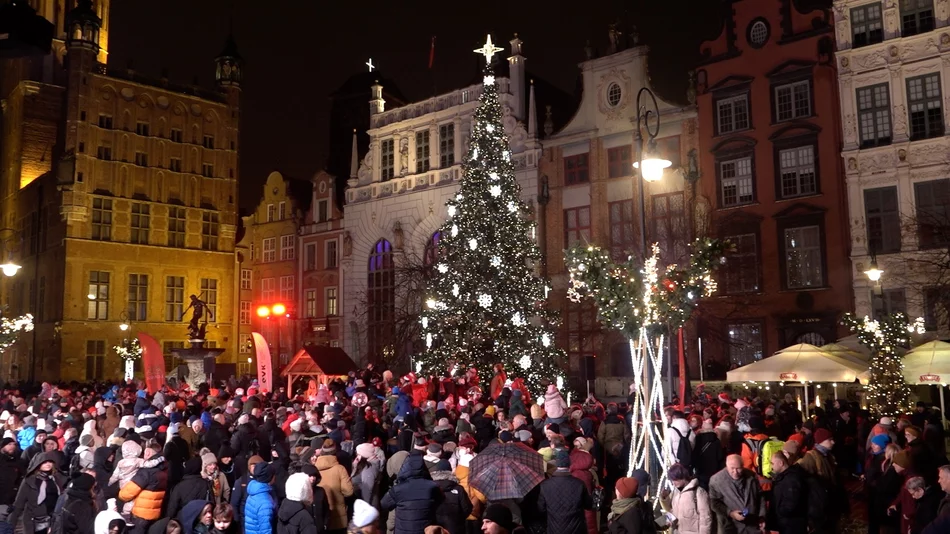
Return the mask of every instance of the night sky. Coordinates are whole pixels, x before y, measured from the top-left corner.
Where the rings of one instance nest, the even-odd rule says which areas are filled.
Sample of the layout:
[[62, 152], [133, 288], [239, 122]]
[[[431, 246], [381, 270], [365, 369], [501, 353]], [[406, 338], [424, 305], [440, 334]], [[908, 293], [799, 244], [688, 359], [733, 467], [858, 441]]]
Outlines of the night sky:
[[[707, 0], [670, 0], [663, 2], [640, 0], [603, 0], [572, 3], [572, 10], [555, 9], [553, 2], [536, 0], [461, 3], [414, 0], [405, 2], [286, 0], [124, 0], [112, 2], [109, 63], [111, 68], [125, 68], [131, 60], [139, 73], [157, 78], [165, 67], [171, 81], [213, 87], [213, 58], [222, 50], [232, 17], [235, 38], [245, 62], [242, 102], [241, 147], [241, 208], [251, 209], [259, 199], [261, 185], [270, 171], [277, 170], [290, 177], [307, 178], [324, 167], [327, 154], [329, 95], [354, 73], [365, 71], [370, 56], [386, 78], [391, 78], [410, 101], [425, 99], [436, 91], [445, 92], [469, 83], [476, 74], [476, 59], [472, 49], [483, 42], [487, 33], [508, 52], [508, 42], [516, 31], [522, 40], [528, 71], [574, 94], [586, 41], [600, 51], [606, 49], [608, 24], [618, 21], [627, 28], [636, 22], [642, 43], [651, 44], [650, 73], [658, 90], [670, 100], [684, 100], [687, 70], [695, 63], [701, 39], [716, 33], [714, 2]], [[434, 70], [427, 70], [431, 37], [437, 36]]]

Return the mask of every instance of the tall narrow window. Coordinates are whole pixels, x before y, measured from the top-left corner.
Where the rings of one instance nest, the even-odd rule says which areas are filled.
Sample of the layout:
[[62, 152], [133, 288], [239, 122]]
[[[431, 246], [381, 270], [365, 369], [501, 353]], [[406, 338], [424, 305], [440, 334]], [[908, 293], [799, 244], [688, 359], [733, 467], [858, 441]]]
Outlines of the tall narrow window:
[[168, 208], [168, 246], [180, 248], [184, 248], [186, 241], [186, 212], [185, 208], [172, 206]]
[[900, 216], [898, 208], [898, 194], [896, 186], [864, 189], [865, 214], [867, 231], [868, 249], [869, 254], [882, 254], [898, 252], [901, 250], [901, 239]]
[[90, 271], [88, 285], [87, 320], [107, 320], [108, 316], [110, 289], [110, 273], [106, 271]]
[[219, 217], [218, 213], [205, 211], [202, 215], [202, 250], [217, 251], [218, 247], [219, 221]]
[[329, 218], [329, 201], [325, 200], [319, 200], [317, 206], [317, 222], [326, 222]]
[[252, 269], [241, 269], [241, 279], [240, 288], [243, 290], [252, 290]]
[[369, 357], [371, 361], [379, 361], [385, 353], [393, 350], [395, 291], [395, 271], [390, 241], [383, 239], [377, 242], [371, 251], [368, 266], [367, 296]]
[[98, 118], [98, 127], [105, 129], [113, 129], [113, 116], [105, 114], [100, 114]]
[[380, 155], [381, 159], [380, 168], [380, 177], [382, 181], [385, 181], [394, 178], [394, 173], [395, 151], [393, 138], [380, 141]]
[[784, 231], [785, 251], [786, 287], [790, 289], [798, 289], [823, 286], [823, 273], [820, 230], [819, 226], [805, 226], [803, 227], [789, 228]]
[[812, 195], [818, 192], [818, 181], [815, 162], [815, 145], [807, 145], [778, 151], [780, 172], [781, 198], [792, 198], [802, 196]]
[[325, 269], [335, 269], [337, 266], [337, 243], [339, 243], [335, 240], [327, 240], [325, 247]]
[[564, 209], [565, 227], [565, 244], [568, 249], [577, 245], [587, 245], [590, 241], [590, 232], [591, 228], [590, 221], [590, 206], [583, 206], [583, 207]]
[[277, 246], [276, 237], [262, 239], [262, 259], [264, 263], [276, 261], [277, 255]]
[[622, 200], [608, 203], [609, 214], [610, 234], [610, 252], [613, 259], [619, 261], [626, 259], [629, 254], [636, 249], [636, 243], [634, 235], [633, 208], [633, 200]]
[[287, 217], [287, 204], [284, 200], [278, 203], [278, 220], [285, 220]]
[[650, 240], [659, 244], [662, 263], [668, 265], [675, 263], [686, 256], [689, 240], [686, 222], [685, 199], [682, 191], [670, 193], [653, 195], [651, 199], [652, 208], [651, 212], [652, 234]]
[[166, 276], [166, 282], [165, 305], [166, 309], [165, 314], [165, 321], [170, 322], [178, 322], [182, 320], [184, 304], [184, 277], [180, 276]]
[[565, 184], [570, 185], [589, 182], [588, 153], [584, 153], [571, 156], [564, 157], [564, 162]]
[[923, 302], [925, 325], [928, 331], [932, 331], [940, 329], [946, 326], [948, 322], [948, 301], [949, 294], [947, 288], [945, 287], [925, 287], [923, 291], [924, 304]]
[[872, 2], [872, 3], [851, 9], [852, 47], [856, 48], [882, 42], [884, 38], [881, 7], [881, 2]]
[[181, 172], [182, 166], [182, 162], [181, 158], [171, 157], [169, 161], [169, 170], [176, 172]]
[[105, 348], [106, 344], [104, 340], [87, 340], [86, 345], [86, 370], [85, 374], [88, 381], [104, 379], [104, 363], [106, 352]]
[[295, 235], [290, 234], [281, 236], [280, 241], [280, 261], [291, 260], [295, 259]]
[[209, 310], [208, 321], [215, 322], [218, 320], [217, 315], [217, 303], [218, 279], [201, 278], [200, 281], [200, 293], [199, 298], [205, 301]]
[[754, 203], [754, 191], [752, 171], [752, 161], [751, 156], [719, 162], [720, 194], [721, 207], [730, 207]]
[[944, 134], [944, 123], [939, 73], [934, 73], [907, 79], [907, 94], [909, 110], [909, 126], [911, 140], [938, 137]]
[[933, 0], [900, 0], [900, 11], [902, 23], [901, 36], [905, 37], [927, 32], [934, 30], [934, 11]]
[[40, 323], [45, 322], [45, 310], [47, 305], [46, 300], [46, 276], [41, 276], [39, 280], [36, 314], [36, 321]]
[[310, 243], [305, 245], [305, 271], [311, 271], [316, 270], [317, 266], [317, 245], [314, 243]]
[[325, 289], [325, 314], [328, 317], [338, 315], [337, 303], [338, 305], [337, 294], [337, 287], [330, 287]]
[[570, 303], [567, 307], [565, 317], [567, 340], [567, 351], [571, 373], [583, 379], [588, 380], [595, 378], [590, 371], [587, 363], [595, 357], [595, 339], [597, 331], [596, 308], [588, 298], [580, 303]]
[[294, 276], [280, 276], [280, 299], [286, 301], [290, 301], [294, 299]]
[[111, 241], [112, 219], [112, 199], [98, 198], [93, 198], [92, 223], [92, 240]]
[[181, 143], [183, 140], [183, 133], [181, 129], [171, 128], [169, 135], [169, 139], [173, 142]]
[[214, 136], [212, 135], [204, 135], [203, 138], [203, 146], [204, 148], [213, 149], [215, 148]]
[[608, 168], [608, 177], [612, 178], [630, 176], [632, 173], [632, 166], [631, 145], [625, 145], [623, 146], [611, 148], [607, 150]]
[[317, 318], [317, 291], [314, 289], [307, 289], [305, 292], [305, 316], [308, 318]]
[[149, 277], [145, 274], [129, 274], [128, 283], [128, 307], [127, 312], [130, 321], [147, 321], [148, 296], [148, 283]]
[[427, 172], [430, 168], [430, 132], [427, 130], [417, 132], [415, 137], [416, 145], [416, 173], [420, 173]]
[[916, 214], [915, 214], [919, 245], [920, 249], [930, 249], [940, 247], [946, 247], [950, 242], [950, 178], [914, 183]]
[[240, 324], [251, 324], [251, 311], [252, 303], [249, 301], [241, 301], [240, 303], [239, 316]]
[[272, 222], [275, 220], [276, 212], [276, 206], [273, 204], [268, 204], [266, 210], [266, 222]]
[[150, 215], [150, 205], [143, 203], [133, 203], [131, 209], [131, 232], [130, 241], [135, 244], [149, 244]]
[[455, 133], [454, 124], [444, 124], [439, 126], [440, 138], [440, 167], [444, 169], [455, 164], [454, 156], [455, 146]]
[[102, 160], [111, 161], [112, 159], [112, 147], [107, 144], [103, 144], [97, 147], [97, 158]]
[[202, 163], [202, 176], [207, 177], [214, 177], [214, 168], [213, 163]]
[[720, 271], [719, 279], [722, 292], [727, 295], [759, 292], [759, 262], [757, 246], [757, 234], [745, 234], [728, 236], [727, 240], [734, 245], [734, 250], [726, 255], [726, 264]]
[[885, 83], [857, 89], [858, 113], [860, 139], [862, 148], [886, 145], [891, 144], [891, 114], [889, 92], [889, 85]]
[[135, 151], [135, 164], [139, 166], [148, 167], [148, 156], [146, 152]]
[[716, 107], [717, 129], [718, 134], [724, 134], [744, 130], [750, 128], [749, 111], [749, 99], [747, 93], [737, 95], [716, 100]]

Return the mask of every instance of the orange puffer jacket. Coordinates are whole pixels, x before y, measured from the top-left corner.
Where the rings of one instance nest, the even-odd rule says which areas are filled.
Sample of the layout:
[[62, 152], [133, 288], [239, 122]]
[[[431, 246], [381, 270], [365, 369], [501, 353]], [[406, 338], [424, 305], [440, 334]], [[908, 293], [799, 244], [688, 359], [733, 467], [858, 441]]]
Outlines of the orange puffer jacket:
[[132, 510], [133, 516], [150, 521], [154, 521], [161, 518], [162, 503], [166, 493], [168, 476], [163, 459], [153, 458], [147, 462], [148, 467], [144, 467], [138, 470], [129, 483], [122, 487], [119, 494], [119, 500], [133, 503]]

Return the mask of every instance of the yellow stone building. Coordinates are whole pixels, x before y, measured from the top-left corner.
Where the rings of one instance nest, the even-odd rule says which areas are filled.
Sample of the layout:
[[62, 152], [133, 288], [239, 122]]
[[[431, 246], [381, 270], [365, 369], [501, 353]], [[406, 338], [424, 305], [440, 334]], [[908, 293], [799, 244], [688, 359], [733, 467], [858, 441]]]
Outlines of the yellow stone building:
[[[0, 357], [0, 377], [18, 379], [107, 379], [121, 377], [121, 362], [112, 348], [140, 332], [148, 332], [168, 349], [185, 343], [188, 336], [182, 314], [192, 293], [207, 301], [215, 315], [208, 328], [209, 345], [228, 349], [218, 361], [233, 372], [238, 355], [235, 236], [237, 226], [238, 138], [241, 59], [231, 38], [216, 62], [216, 91], [174, 86], [165, 79], [151, 81], [128, 69], [117, 71], [106, 67], [109, 0], [80, 0], [68, 13], [62, 0], [29, 3], [57, 27], [51, 55], [2, 60], [2, 137], [0, 141], [0, 211], [5, 244], [22, 268], [16, 276], [0, 281], [0, 302], [9, 314], [34, 313], [36, 328]], [[166, 354], [166, 371], [174, 363]]]

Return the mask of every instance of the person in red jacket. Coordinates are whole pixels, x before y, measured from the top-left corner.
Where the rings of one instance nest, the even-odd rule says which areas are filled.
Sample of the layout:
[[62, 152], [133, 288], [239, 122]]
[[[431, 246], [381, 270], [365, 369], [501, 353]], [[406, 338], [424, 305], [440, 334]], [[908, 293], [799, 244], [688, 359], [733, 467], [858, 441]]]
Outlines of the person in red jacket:
[[498, 398], [501, 394], [507, 381], [507, 376], [504, 370], [503, 364], [499, 363], [494, 365], [495, 375], [491, 381], [490, 390], [490, 395], [493, 400]]

